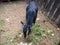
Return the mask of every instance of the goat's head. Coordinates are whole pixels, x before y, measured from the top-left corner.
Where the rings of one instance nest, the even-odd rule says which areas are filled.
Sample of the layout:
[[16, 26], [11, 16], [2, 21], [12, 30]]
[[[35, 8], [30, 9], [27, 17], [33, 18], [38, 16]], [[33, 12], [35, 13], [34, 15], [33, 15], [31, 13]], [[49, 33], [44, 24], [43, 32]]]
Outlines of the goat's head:
[[21, 20], [21, 22], [23, 29], [24, 38], [28, 37], [28, 36], [31, 31], [31, 26], [26, 24], [24, 24]]

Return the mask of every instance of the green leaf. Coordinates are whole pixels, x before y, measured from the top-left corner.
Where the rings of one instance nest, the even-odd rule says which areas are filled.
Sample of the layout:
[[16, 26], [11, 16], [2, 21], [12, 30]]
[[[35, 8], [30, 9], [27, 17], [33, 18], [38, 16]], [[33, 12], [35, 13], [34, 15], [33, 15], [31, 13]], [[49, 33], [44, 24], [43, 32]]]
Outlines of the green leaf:
[[2, 32], [6, 32], [2, 29], [0, 29], [0, 34], [1, 36]]
[[12, 37], [11, 35], [8, 35], [7, 38], [9, 41], [13, 38]]
[[0, 25], [2, 25], [6, 22], [4, 20], [0, 19]]

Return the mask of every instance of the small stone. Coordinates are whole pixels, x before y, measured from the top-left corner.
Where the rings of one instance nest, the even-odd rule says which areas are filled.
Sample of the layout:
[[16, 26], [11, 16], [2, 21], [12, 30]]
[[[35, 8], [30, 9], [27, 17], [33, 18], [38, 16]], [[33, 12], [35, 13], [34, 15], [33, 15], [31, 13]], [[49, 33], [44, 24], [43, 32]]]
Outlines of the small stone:
[[14, 39], [9, 40], [12, 42], [13, 40]]
[[46, 34], [41, 35], [44, 36], [46, 36]]
[[36, 19], [39, 20], [39, 18]]
[[20, 37], [22, 37], [21, 33], [19, 36]]
[[60, 28], [57, 28], [57, 32], [58, 30], [59, 32]]
[[58, 40], [60, 39], [58, 38], [57, 38]]
[[54, 36], [54, 34], [50, 34], [53, 36]]
[[48, 34], [51, 33], [52, 30], [48, 30], [47, 32]]
[[7, 18], [6, 21], [9, 22], [10, 22], [9, 18]]
[[27, 43], [20, 42], [18, 45], [27, 45]]
[[21, 42], [17, 45], [22, 45], [22, 42]]
[[32, 45], [32, 41], [31, 43], [28, 44], [31, 45]]
[[22, 33], [18, 36], [21, 37], [22, 37], [23, 34]]

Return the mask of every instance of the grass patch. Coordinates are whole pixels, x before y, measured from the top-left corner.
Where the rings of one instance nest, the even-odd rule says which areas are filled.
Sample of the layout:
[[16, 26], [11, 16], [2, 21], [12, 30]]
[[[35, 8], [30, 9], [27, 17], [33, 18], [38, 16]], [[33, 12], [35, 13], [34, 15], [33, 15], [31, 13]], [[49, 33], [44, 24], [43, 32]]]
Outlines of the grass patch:
[[40, 43], [41, 39], [42, 41], [44, 37], [45, 38], [48, 39], [46, 38], [50, 39], [53, 35], [54, 37], [55, 32], [52, 30], [47, 30], [40, 25], [36, 23], [32, 28], [32, 31], [30, 37], [32, 38], [32, 42], [35, 43]]
[[2, 19], [0, 19], [0, 25], [4, 25], [5, 21]]
[[54, 45], [58, 45], [58, 41], [56, 39], [54, 42]]
[[2, 43], [0, 43], [0, 45], [5, 45]]
[[12, 37], [9, 33], [6, 38], [7, 38], [7, 40], [6, 45], [15, 45], [12, 39]]
[[9, 42], [12, 38], [12, 36], [8, 34], [7, 36], [7, 40], [9, 40]]
[[[48, 30], [44, 28], [40, 25], [36, 23], [32, 28], [31, 31], [30, 37], [29, 37], [33, 44], [36, 45], [40, 45], [42, 40], [44, 39], [48, 40], [52, 39], [50, 38], [55, 36], [55, 31], [53, 30]], [[22, 33], [22, 29], [20, 32]]]
[[2, 29], [0, 29], [0, 34], [1, 36], [2, 32], [6, 32]]

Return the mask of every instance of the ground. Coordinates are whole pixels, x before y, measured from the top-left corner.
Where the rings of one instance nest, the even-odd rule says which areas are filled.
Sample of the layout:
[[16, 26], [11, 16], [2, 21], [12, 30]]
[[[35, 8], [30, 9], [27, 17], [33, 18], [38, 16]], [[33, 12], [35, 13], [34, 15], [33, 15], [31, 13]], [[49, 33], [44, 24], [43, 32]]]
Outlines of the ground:
[[[23, 37], [22, 37], [18, 39], [18, 36], [16, 40], [18, 41], [16, 41], [13, 39], [17, 36], [16, 35], [20, 36], [18, 35], [20, 32], [21, 29], [22, 31], [22, 24], [20, 23], [21, 21], [25, 22], [26, 10], [26, 6], [28, 5], [24, 2], [12, 2], [8, 3], [1, 3], [0, 6], [0, 19], [1, 19], [5, 20], [5, 24], [1, 26], [0, 24], [0, 29], [3, 29], [5, 31], [1, 33], [3, 34], [0, 35], [0, 42], [1, 44], [0, 45], [21, 45], [20, 42], [21, 44], [24, 40]], [[41, 45], [54, 45], [51, 43], [55, 40], [56, 42], [56, 40], [60, 41], [60, 34], [59, 36], [60, 32], [59, 30], [57, 31], [56, 27], [51, 24], [44, 15], [44, 13], [43, 15], [39, 9], [38, 14], [38, 16], [36, 22], [41, 25], [48, 30], [52, 29], [52, 31], [53, 29], [56, 33], [53, 39], [52, 39], [47, 42], [48, 41], [44, 39], [44, 40], [40, 42], [43, 43], [43, 44]], [[44, 19], [46, 22], [44, 24]], [[12, 39], [9, 41], [9, 40], [11, 37]], [[12, 42], [11, 44], [12, 40], [14, 40], [13, 43]], [[47, 43], [45, 44], [44, 43], [44, 42]], [[10, 41], [11, 41], [11, 42], [10, 43]], [[22, 41], [22, 42], [21, 43], [21, 41]], [[24, 42], [24, 44], [25, 44], [25, 43]]]

